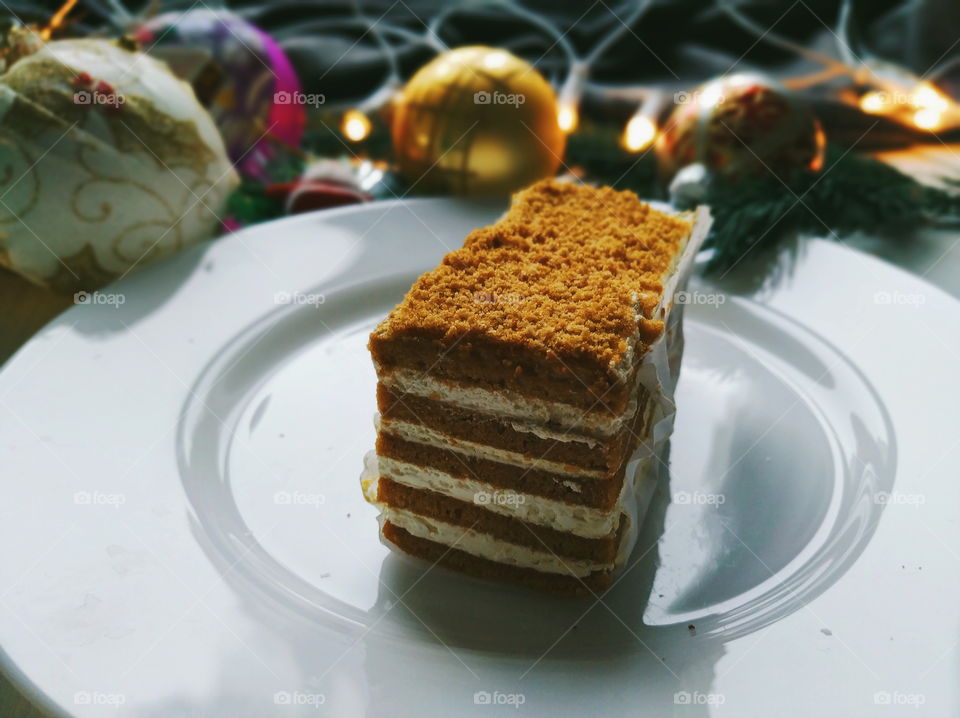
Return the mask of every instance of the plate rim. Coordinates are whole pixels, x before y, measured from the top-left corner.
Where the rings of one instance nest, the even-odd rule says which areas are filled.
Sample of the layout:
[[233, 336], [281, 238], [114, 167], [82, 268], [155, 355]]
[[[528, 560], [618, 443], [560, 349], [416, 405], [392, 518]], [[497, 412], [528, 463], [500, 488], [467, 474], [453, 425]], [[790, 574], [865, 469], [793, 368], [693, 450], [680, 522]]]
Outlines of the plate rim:
[[[234, 251], [243, 239], [275, 243], [285, 241], [282, 231], [271, 237], [269, 233], [286, 226], [315, 223], [324, 224], [325, 220], [348, 215], [363, 214], [376, 210], [388, 210], [393, 207], [404, 207], [411, 211], [409, 205], [437, 205], [449, 208], [458, 204], [476, 205], [474, 201], [437, 197], [427, 198], [393, 199], [310, 212], [252, 225], [236, 232], [207, 240], [174, 255], [150, 264], [127, 276], [106, 285], [96, 291], [105, 292], [119, 288], [143, 275], [144, 271], [151, 271], [157, 274], [168, 272], [178, 258], [187, 252], [194, 252], [201, 259], [213, 247], [224, 247], [221, 251]], [[839, 241], [816, 236], [804, 238], [803, 243], [822, 243], [826, 245], [836, 245], [836, 249], [857, 262], [872, 262], [906, 283], [920, 288], [946, 302], [950, 312], [960, 317], [960, 299], [918, 275], [891, 262]], [[34, 679], [24, 672], [0, 642], [0, 669], [25, 697], [52, 715], [70, 717], [76, 714], [64, 710]], [[0, 365], [0, 390], [5, 387], [9, 368], [22, 359], [50, 331], [62, 323], [74, 312], [89, 312], [92, 308], [73, 304], [50, 319], [38, 329]], [[188, 266], [183, 279], [202, 271], [202, 263], [198, 262]], [[859, 373], [861, 368], [844, 353]], [[108, 311], [109, 307], [96, 305], [99, 311]]]

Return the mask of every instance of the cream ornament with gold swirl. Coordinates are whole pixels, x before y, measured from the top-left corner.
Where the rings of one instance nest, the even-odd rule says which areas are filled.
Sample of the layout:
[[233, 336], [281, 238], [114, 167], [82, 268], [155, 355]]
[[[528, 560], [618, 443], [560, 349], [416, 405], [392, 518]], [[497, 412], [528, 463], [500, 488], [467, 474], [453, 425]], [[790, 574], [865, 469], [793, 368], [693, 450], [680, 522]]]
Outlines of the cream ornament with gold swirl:
[[220, 224], [219, 216], [227, 197], [240, 181], [225, 152], [224, 144], [207, 111], [197, 102], [191, 86], [173, 76], [164, 64], [106, 39], [57, 40], [40, 46], [38, 51], [15, 60], [0, 78], [0, 263], [35, 283], [65, 292], [95, 288], [133, 269], [211, 236]]

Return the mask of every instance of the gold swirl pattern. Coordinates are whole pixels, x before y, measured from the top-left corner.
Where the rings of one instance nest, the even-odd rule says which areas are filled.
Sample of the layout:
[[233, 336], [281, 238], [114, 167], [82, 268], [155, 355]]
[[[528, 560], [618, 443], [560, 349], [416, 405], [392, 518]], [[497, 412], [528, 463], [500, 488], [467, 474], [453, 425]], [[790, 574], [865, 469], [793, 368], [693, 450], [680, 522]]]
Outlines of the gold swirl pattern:
[[[189, 86], [172, 76], [162, 63], [102, 40], [64, 40], [50, 43], [35, 54], [19, 61], [0, 80], [0, 249], [0, 263], [37, 283], [65, 292], [95, 288], [147, 262], [153, 261], [209, 236], [219, 223], [217, 213], [238, 180], [210, 117], [197, 102]], [[108, 82], [122, 100], [115, 109], [76, 100], [76, 76], [95, 66], [98, 81]]]

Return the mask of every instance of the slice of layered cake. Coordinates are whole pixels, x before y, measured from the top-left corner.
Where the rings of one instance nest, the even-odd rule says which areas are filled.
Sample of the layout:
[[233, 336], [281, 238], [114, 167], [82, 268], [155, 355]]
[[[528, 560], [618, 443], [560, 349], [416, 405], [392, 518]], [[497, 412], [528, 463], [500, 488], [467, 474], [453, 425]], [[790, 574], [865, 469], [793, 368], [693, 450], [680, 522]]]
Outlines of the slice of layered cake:
[[672, 399], [682, 342], [674, 296], [682, 286], [708, 222], [704, 213], [675, 216], [656, 211], [631, 193], [547, 180], [516, 194], [508, 213], [494, 225], [471, 232], [462, 248], [448, 254], [437, 268], [421, 276], [401, 302], [373, 332], [369, 342], [378, 377], [378, 439], [363, 478], [365, 497], [380, 508], [382, 538], [408, 554], [480, 577], [508, 580], [551, 591], [581, 593], [606, 589], [631, 550], [655, 477], [661, 448], [672, 428]]

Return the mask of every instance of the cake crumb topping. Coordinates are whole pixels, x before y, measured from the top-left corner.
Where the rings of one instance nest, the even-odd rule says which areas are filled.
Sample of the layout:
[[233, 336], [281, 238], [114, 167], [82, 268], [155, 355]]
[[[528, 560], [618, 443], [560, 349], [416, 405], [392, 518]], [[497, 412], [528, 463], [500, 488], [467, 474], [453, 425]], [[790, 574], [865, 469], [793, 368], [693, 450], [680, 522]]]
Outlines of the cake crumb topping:
[[649, 344], [661, 334], [664, 324], [653, 314], [663, 292], [663, 284], [692, 229], [690, 220], [656, 211], [631, 192], [550, 180], [541, 181], [515, 195], [508, 213], [496, 224], [472, 231], [461, 248], [447, 254], [438, 267], [422, 275], [400, 303], [373, 333], [378, 340], [408, 335], [425, 335], [451, 344], [466, 337], [481, 337], [551, 357], [587, 360], [602, 366], [615, 366], [629, 353], [629, 340], [636, 335], [642, 344]]

